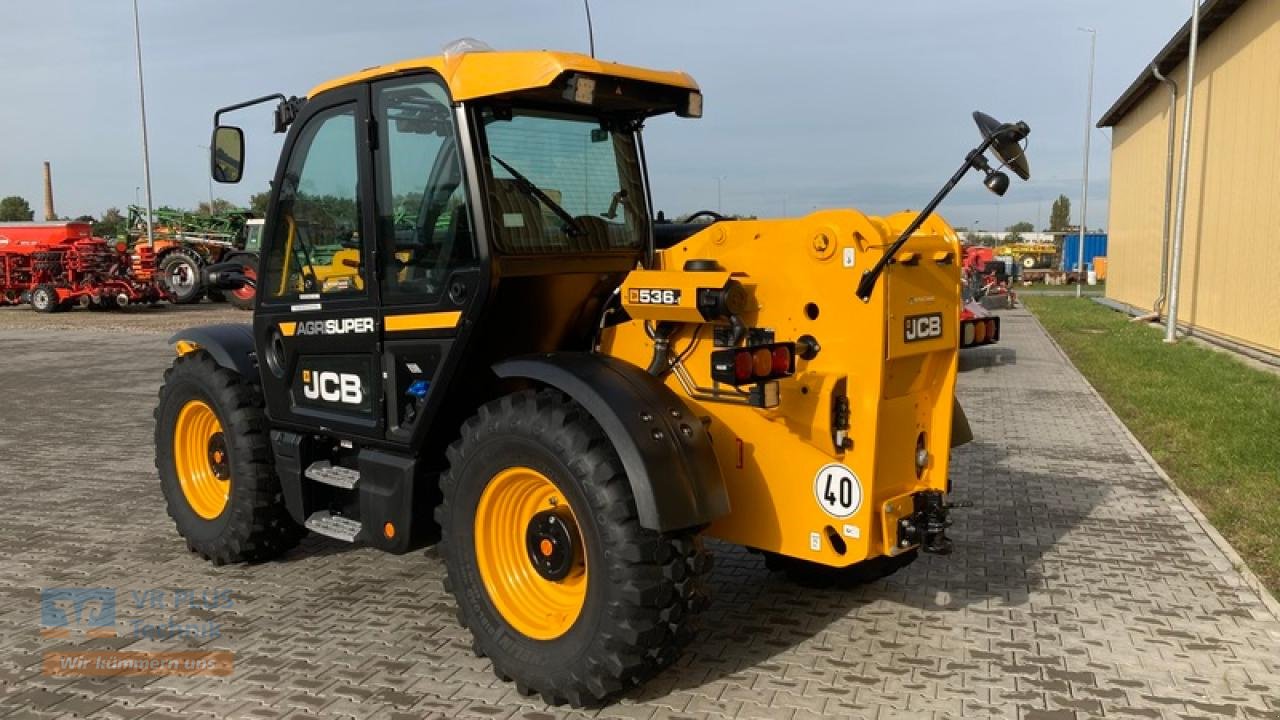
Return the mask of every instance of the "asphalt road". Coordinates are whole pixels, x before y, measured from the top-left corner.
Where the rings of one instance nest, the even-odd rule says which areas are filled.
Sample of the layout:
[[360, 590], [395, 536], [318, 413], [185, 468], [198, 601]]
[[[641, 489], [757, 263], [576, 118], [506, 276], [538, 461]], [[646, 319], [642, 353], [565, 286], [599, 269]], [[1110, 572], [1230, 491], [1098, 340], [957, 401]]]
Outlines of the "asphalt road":
[[[956, 452], [955, 489], [976, 507], [955, 514], [955, 554], [926, 558], [887, 580], [846, 590], [806, 590], [766, 571], [758, 557], [720, 544], [701, 636], [678, 665], [613, 705], [583, 714], [547, 707], [494, 677], [453, 617], [453, 599], [441, 589], [442, 565], [431, 551], [396, 557], [311, 537], [280, 562], [215, 568], [187, 552], [164, 510], [152, 462], [152, 409], [162, 373], [172, 356], [164, 334], [189, 323], [248, 319], [234, 310], [206, 305], [107, 314], [76, 312], [44, 317], [22, 308], [0, 312], [0, 717], [293, 717], [674, 718], [947, 717], [1082, 718], [1280, 717], [1280, 621], [1118, 422], [1027, 313], [1005, 312], [1003, 345], [966, 354], [959, 395], [975, 426], [976, 441]], [[212, 677], [56, 677], [43, 664], [50, 653], [71, 650], [175, 651], [218, 650], [233, 654], [232, 674]], [[50, 615], [57, 589], [104, 589], [116, 608], [110, 623], [95, 625], [93, 610], [64, 624]]]

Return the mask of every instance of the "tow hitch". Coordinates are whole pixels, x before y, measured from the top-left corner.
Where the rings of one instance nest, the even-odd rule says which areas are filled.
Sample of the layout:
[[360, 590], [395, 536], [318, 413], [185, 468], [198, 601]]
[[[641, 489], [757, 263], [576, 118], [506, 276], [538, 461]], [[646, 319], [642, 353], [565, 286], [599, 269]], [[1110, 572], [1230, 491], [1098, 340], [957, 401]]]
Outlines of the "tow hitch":
[[918, 544], [925, 553], [947, 555], [953, 551], [953, 543], [946, 535], [946, 529], [950, 527], [949, 510], [956, 508], [972, 507], [972, 502], [945, 503], [943, 492], [935, 490], [919, 492], [913, 496], [914, 510], [911, 514], [900, 519], [898, 523], [898, 548], [905, 548]]

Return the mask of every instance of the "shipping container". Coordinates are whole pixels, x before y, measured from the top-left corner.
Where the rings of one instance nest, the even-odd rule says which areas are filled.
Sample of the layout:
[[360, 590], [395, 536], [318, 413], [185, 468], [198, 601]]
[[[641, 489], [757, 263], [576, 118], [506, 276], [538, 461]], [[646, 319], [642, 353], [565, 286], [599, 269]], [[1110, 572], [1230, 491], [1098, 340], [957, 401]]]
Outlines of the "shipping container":
[[[1107, 256], [1108, 237], [1107, 233], [1086, 233], [1084, 255], [1086, 264], [1085, 271], [1091, 269], [1094, 257]], [[1079, 235], [1071, 235], [1063, 237], [1062, 260], [1061, 269], [1068, 271], [1076, 271], [1080, 269], [1078, 265], [1079, 249]]]

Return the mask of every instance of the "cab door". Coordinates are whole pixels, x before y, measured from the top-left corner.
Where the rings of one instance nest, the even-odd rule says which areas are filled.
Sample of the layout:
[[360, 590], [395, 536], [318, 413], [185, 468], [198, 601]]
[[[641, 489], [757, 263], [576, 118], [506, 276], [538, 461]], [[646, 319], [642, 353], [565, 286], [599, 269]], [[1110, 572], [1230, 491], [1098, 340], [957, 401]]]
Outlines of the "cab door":
[[380, 438], [383, 429], [376, 283], [371, 282], [373, 221], [369, 199], [373, 194], [368, 126], [368, 85], [358, 85], [321, 94], [309, 102], [291, 130], [276, 178], [273, 200], [265, 228], [254, 327], [268, 415], [276, 425], [326, 429], [336, 435]]
[[484, 288], [473, 204], [464, 159], [469, 143], [464, 111], [454, 108], [445, 85], [436, 75], [423, 73], [375, 82], [370, 89], [375, 127], [375, 166], [377, 181], [377, 233], [383, 338], [382, 370], [384, 379], [386, 439], [406, 445], [426, 435], [465, 345], [465, 328], [470, 326]]

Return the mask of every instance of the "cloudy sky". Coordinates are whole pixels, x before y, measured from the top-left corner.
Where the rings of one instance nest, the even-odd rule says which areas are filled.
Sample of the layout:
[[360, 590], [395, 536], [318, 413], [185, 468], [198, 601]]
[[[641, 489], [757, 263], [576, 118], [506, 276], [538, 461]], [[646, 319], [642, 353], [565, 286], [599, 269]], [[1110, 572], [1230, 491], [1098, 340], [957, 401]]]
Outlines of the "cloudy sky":
[[[705, 90], [705, 118], [652, 120], [646, 135], [656, 206], [672, 214], [703, 208], [770, 216], [803, 214], [816, 207], [852, 206], [874, 214], [923, 205], [978, 138], [969, 116], [974, 109], [1031, 124], [1032, 183], [1015, 183], [1004, 200], [996, 200], [972, 177], [941, 209], [954, 224], [996, 228], [1022, 220], [1047, 224], [1050, 203], [1060, 192], [1072, 197], [1075, 220], [1080, 190], [1088, 37], [1076, 27], [1090, 25], [1099, 30], [1094, 119], [1103, 112], [1185, 20], [1188, 8], [1183, 0], [949, 0], [740, 2], [697, 0], [593, 1], [597, 54], [605, 59], [690, 72]], [[586, 51], [587, 41], [581, 0], [217, 0], [140, 0], [155, 203], [189, 207], [209, 197], [205, 149], [214, 108], [271, 92], [298, 94], [331, 77], [396, 59], [433, 54], [454, 38], [472, 35], [499, 49], [553, 48]], [[142, 179], [130, 0], [5, 0], [6, 27], [0, 49], [0, 195], [24, 195], [39, 212], [41, 160], [53, 162], [58, 213], [74, 216], [132, 203]], [[248, 135], [250, 160], [245, 183], [213, 187], [218, 196], [240, 203], [266, 186], [279, 148], [266, 108], [238, 116]], [[1089, 225], [1106, 223], [1109, 133], [1094, 129]]]

